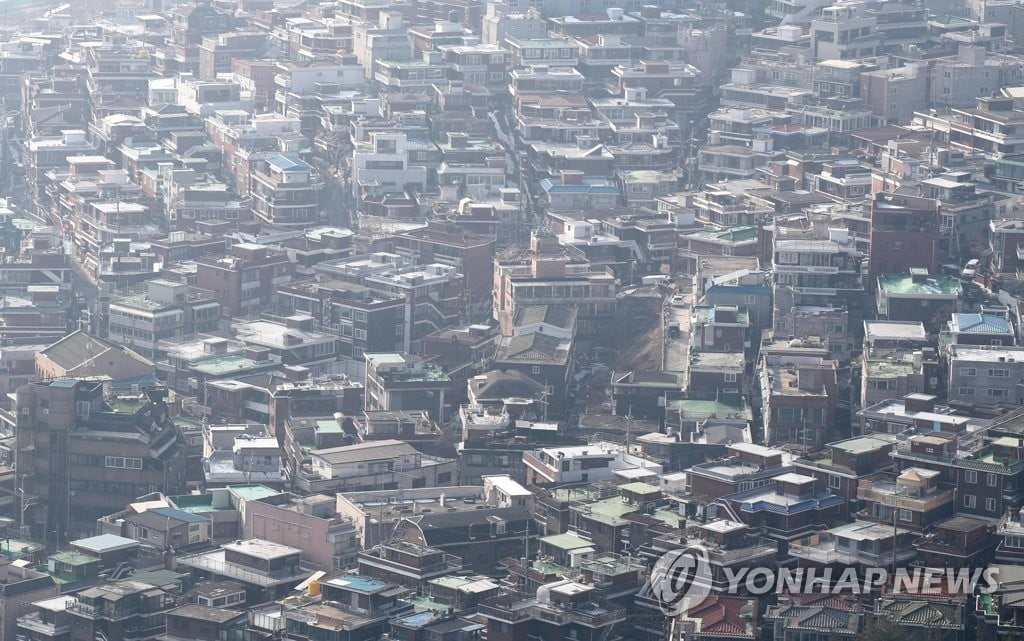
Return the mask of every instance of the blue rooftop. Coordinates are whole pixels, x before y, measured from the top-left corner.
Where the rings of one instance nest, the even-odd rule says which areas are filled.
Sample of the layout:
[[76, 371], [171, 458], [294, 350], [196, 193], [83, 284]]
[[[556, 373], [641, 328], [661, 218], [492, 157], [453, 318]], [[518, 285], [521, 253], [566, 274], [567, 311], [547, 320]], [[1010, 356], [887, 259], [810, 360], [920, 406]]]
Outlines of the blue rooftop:
[[282, 154], [277, 154], [268, 158], [267, 162], [283, 171], [308, 171], [312, 169], [305, 161], [293, 156]]
[[991, 314], [971, 313], [954, 313], [952, 317], [951, 327], [954, 332], [963, 333], [988, 334], [1012, 334], [1012, 329], [1008, 321], [1003, 317]]
[[389, 587], [390, 583], [373, 578], [355, 574], [348, 574], [329, 579], [324, 583], [337, 587], [368, 593], [375, 593]]
[[619, 194], [618, 186], [606, 184], [556, 184], [550, 179], [542, 179], [539, 184], [546, 193], [563, 194], [571, 193], [586, 194]]

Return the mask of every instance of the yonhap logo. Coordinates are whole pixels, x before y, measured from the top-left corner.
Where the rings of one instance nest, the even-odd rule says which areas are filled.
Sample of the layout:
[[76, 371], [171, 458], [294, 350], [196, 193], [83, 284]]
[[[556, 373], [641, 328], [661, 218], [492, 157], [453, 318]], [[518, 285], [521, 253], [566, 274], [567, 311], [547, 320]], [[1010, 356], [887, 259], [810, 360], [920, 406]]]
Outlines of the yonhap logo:
[[662, 612], [667, 616], [676, 616], [702, 603], [710, 594], [712, 576], [707, 549], [699, 545], [692, 545], [682, 549], [669, 551], [658, 559], [651, 571], [649, 587], [650, 595], [657, 601]]

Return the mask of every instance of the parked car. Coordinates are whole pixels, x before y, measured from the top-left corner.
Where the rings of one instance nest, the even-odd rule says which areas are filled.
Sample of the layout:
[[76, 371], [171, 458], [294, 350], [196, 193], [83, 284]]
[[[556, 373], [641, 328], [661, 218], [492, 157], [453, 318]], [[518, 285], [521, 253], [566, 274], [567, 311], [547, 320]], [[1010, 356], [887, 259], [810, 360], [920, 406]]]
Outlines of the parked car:
[[965, 279], [973, 279], [980, 265], [980, 259], [970, 259], [965, 265], [962, 271], [961, 276]]

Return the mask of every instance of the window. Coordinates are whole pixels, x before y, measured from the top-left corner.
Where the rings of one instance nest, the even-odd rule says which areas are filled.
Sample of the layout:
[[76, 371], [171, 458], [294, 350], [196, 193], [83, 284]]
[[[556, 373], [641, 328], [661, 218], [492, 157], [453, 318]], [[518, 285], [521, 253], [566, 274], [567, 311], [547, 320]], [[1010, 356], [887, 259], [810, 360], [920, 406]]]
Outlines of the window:
[[975, 495], [964, 495], [964, 507], [971, 508], [976, 507], [976, 499]]
[[793, 252], [779, 252], [777, 262], [780, 264], [799, 264], [799, 253]]
[[964, 477], [965, 482], [971, 484], [977, 484], [977, 471], [973, 470], [966, 470]]
[[1009, 376], [1009, 369], [990, 369], [987, 374], [991, 377], [996, 377], [1005, 378]]
[[961, 367], [959, 371], [961, 376], [976, 376], [977, 372], [976, 368]]
[[906, 522], [910, 522], [912, 519], [912, 511], [905, 509], [900, 509], [898, 512], [898, 517], [900, 521]]
[[844, 325], [840, 324], [825, 324], [825, 332], [829, 334], [842, 334], [846, 331]]
[[996, 512], [996, 499], [992, 498], [986, 498], [985, 505], [985, 510], [988, 512]]
[[986, 476], [986, 482], [987, 486], [992, 487], [996, 487], [998, 483], [998, 475], [994, 473], [988, 473]]
[[539, 374], [541, 373], [541, 369], [539, 365], [534, 365], [532, 368], [532, 373], [535, 374]]
[[396, 324], [395, 329], [395, 335], [398, 336], [403, 336], [404, 332], [404, 326], [401, 324]]
[[958, 390], [958, 395], [963, 396], [975, 396], [975, 388], [971, 387], [959, 387]]
[[1001, 388], [991, 388], [986, 391], [990, 397], [1003, 398], [1008, 397], [1008, 390]]
[[828, 487], [833, 489], [837, 489], [841, 488], [841, 477], [834, 475], [830, 474], [828, 478]]
[[124, 469], [142, 469], [143, 463], [141, 458], [131, 458], [106, 456], [105, 459], [105, 468]]

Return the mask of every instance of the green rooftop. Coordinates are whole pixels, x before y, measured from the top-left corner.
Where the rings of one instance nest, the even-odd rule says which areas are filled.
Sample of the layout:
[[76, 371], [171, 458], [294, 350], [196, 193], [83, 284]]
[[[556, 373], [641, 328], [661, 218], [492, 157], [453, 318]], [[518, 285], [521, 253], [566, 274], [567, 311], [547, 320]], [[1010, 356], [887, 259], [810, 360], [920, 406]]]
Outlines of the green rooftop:
[[589, 516], [594, 519], [612, 525], [620, 525], [626, 522], [620, 517], [638, 510], [637, 506], [623, 501], [621, 497], [611, 497], [611, 498], [600, 500], [587, 505], [590, 511]]
[[912, 362], [906, 361], [870, 360], [865, 362], [864, 367], [866, 376], [876, 378], [897, 378], [903, 376], [909, 376], [914, 374], [916, 368]]
[[642, 482], [632, 482], [619, 486], [620, 490], [631, 492], [637, 494], [654, 494], [660, 491], [658, 487]]
[[10, 559], [20, 558], [24, 555], [30, 554], [43, 548], [42, 544], [36, 542], [15, 538], [0, 539], [0, 554]]
[[670, 509], [656, 510], [652, 515], [654, 518], [667, 524], [674, 527], [680, 527], [685, 523], [686, 519], [675, 511]]
[[316, 430], [325, 433], [342, 433], [343, 431], [342, 427], [337, 420], [318, 420], [316, 423]]
[[186, 580], [189, 575], [164, 569], [144, 571], [137, 571], [131, 575], [131, 580], [136, 581], [157, 587], [180, 583]]
[[229, 486], [229, 490], [236, 494], [240, 499], [248, 501], [251, 500], [257, 500], [281, 494], [279, 491], [260, 484], [245, 484], [241, 485], [233, 485]]
[[568, 533], [563, 534], [553, 535], [539, 539], [540, 542], [561, 550], [570, 550], [592, 546], [593, 543], [574, 534]]
[[90, 555], [78, 552], [69, 551], [59, 552], [51, 556], [50, 559], [58, 563], [73, 566], [82, 566], [100, 562], [100, 559]]
[[674, 417], [695, 418], [736, 418], [740, 420], [750, 420], [751, 416], [750, 410], [746, 406], [728, 404], [720, 401], [688, 399], [676, 399], [667, 401], [666, 411]]
[[437, 612], [445, 612], [451, 607], [446, 604], [433, 600], [427, 596], [423, 595], [419, 595], [408, 599], [413, 605], [416, 612], [430, 611]]
[[851, 454], [861, 454], [871, 452], [892, 444], [893, 440], [884, 436], [865, 436], [845, 440], [829, 444], [829, 447], [847, 452]]
[[956, 277], [945, 275], [914, 275], [909, 274], [894, 274], [882, 275], [878, 277], [879, 290], [888, 295], [907, 296], [932, 296], [955, 297], [961, 295], [962, 289], [960, 281]]
[[727, 306], [693, 306], [692, 311], [696, 322], [713, 323], [711, 322], [749, 325], [749, 314], [747, 308], [743, 307], [739, 308], [732, 307], [735, 311], [735, 320], [726, 320], [723, 318], [716, 318], [716, 311], [729, 311]]
[[474, 582], [474, 580], [466, 577], [454, 576], [446, 576], [430, 580], [428, 583], [448, 588], [455, 589]]
[[267, 365], [267, 362], [262, 363], [245, 357], [239, 354], [226, 354], [228, 355], [216, 356], [201, 360], [193, 365], [192, 369], [199, 373], [214, 376], [224, 375], [236, 372], [248, 370], [261, 365]]

